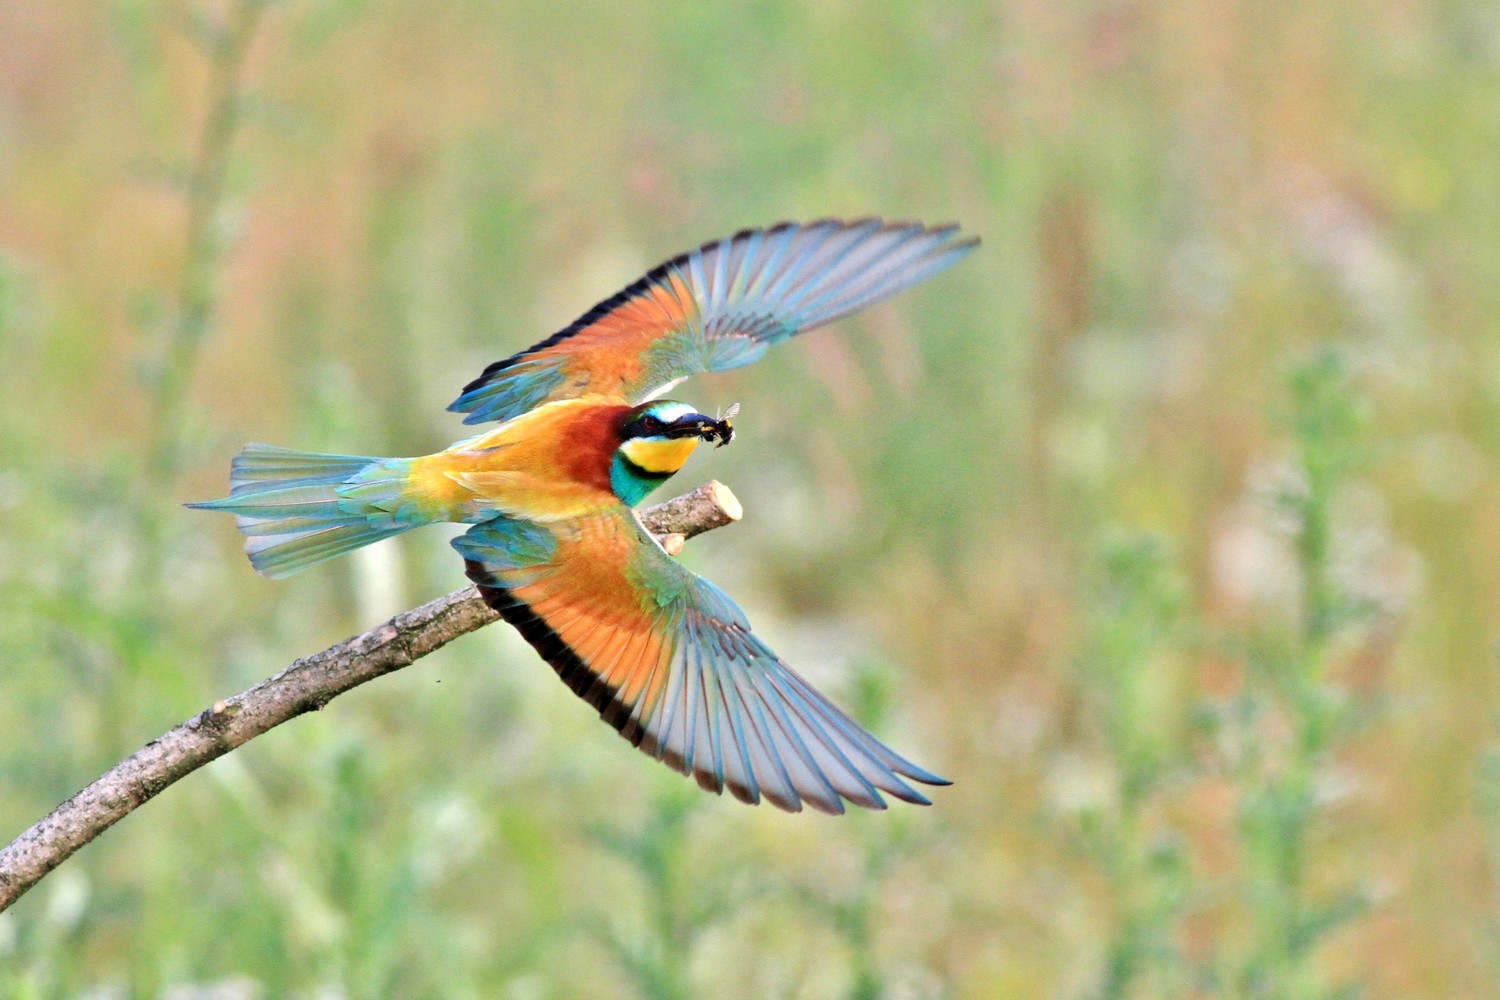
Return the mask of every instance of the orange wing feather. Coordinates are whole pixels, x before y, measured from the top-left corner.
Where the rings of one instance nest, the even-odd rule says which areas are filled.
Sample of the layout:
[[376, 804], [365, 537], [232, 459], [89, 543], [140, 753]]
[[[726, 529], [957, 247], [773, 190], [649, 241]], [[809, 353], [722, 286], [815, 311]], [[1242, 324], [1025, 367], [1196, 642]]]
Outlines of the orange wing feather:
[[854, 221], [827, 220], [743, 231], [667, 261], [622, 291], [602, 301], [569, 326], [527, 350], [493, 364], [466, 387], [449, 409], [467, 414], [466, 423], [509, 419], [548, 401], [598, 393], [637, 403], [677, 380], [702, 372], [725, 370], [753, 362], [771, 344], [842, 317], [922, 281], [972, 252], [978, 240], [959, 238], [956, 225], [935, 227], [867, 219]]
[[677, 274], [667, 274], [660, 284], [651, 285], [571, 338], [536, 352], [537, 357], [568, 357], [571, 365], [589, 372], [592, 385], [602, 387], [622, 387], [635, 381], [641, 373], [641, 360], [646, 351], [665, 335], [688, 326], [698, 318], [698, 308], [686, 283]]
[[929, 801], [902, 779], [945, 785], [945, 781], [897, 755], [834, 707], [752, 635], [742, 613], [726, 596], [667, 556], [628, 509], [619, 504], [586, 516], [542, 525], [504, 519], [478, 524], [455, 543], [487, 602], [518, 628], [568, 684], [633, 744], [716, 792], [727, 788], [746, 803], [764, 799], [794, 812], [806, 804], [827, 812], [843, 812], [845, 802], [883, 809], [882, 791], [917, 804]]

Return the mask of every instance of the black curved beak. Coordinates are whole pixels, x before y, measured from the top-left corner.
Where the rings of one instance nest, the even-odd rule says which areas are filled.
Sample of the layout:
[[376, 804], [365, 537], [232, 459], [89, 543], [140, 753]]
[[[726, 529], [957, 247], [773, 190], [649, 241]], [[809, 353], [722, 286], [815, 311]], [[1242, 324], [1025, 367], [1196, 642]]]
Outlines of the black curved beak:
[[704, 442], [715, 443], [720, 447], [731, 442], [734, 436], [734, 430], [728, 417], [721, 419], [709, 417], [700, 413], [692, 413], [675, 421], [666, 429], [666, 437], [673, 438], [700, 437]]

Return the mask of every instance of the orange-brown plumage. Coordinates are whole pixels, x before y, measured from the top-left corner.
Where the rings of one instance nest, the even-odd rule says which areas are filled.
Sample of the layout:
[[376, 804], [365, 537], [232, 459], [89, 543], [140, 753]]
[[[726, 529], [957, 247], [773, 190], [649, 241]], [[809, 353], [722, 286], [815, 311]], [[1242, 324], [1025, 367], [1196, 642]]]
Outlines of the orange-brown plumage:
[[618, 502], [609, 483], [611, 462], [620, 442], [620, 425], [631, 407], [606, 397], [592, 396], [546, 404], [481, 436], [454, 445], [442, 453], [417, 460], [459, 486], [465, 496], [509, 514], [547, 521], [576, 515]]
[[642, 374], [642, 361], [648, 350], [664, 337], [697, 319], [698, 310], [691, 291], [679, 275], [668, 274], [659, 283], [648, 285], [564, 340], [535, 352], [537, 358], [557, 357], [565, 362], [566, 370], [588, 372], [589, 392], [624, 392], [624, 388], [636, 382]]

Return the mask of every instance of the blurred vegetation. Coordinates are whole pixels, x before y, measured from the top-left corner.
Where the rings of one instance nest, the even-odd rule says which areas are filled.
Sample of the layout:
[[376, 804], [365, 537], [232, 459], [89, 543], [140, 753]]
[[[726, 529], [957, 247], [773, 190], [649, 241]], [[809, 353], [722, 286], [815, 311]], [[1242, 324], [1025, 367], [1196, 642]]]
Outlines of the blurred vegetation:
[[245, 439], [359, 453], [422, 454], [462, 433], [444, 407], [481, 366], [549, 333], [662, 258], [745, 225], [834, 214], [956, 219], [986, 239], [982, 252], [917, 292], [776, 352], [755, 368], [680, 389], [701, 407], [743, 403], [736, 446], [694, 462], [680, 485], [721, 477], [746, 501], [746, 522], [693, 543], [686, 558], [739, 598], [773, 646], [897, 747], [955, 780], [930, 809], [844, 817], [789, 816], [711, 798], [627, 748], [510, 632], [491, 628], [216, 763], [105, 835], [0, 919], [0, 997], [509, 997], [1200, 998], [1491, 997], [1500, 974], [1500, 686], [1494, 633], [1500, 604], [1500, 246], [1500, 22], [1484, 3], [841, 3], [529, 5], [460, 0], [116, 1], [0, 4], [0, 838], [18, 832], [118, 758], [214, 699], [463, 580], [437, 529], [275, 584], [252, 574], [228, 525], [178, 506], [221, 491], [228, 458]]

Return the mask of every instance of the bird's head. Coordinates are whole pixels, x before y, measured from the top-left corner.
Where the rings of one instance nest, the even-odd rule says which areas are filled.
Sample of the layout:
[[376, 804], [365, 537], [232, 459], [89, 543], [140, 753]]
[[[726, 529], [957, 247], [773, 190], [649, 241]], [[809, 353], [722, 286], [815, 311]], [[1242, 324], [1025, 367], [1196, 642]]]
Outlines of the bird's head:
[[615, 493], [629, 506], [633, 506], [669, 477], [681, 469], [700, 441], [725, 445], [733, 439], [734, 431], [730, 419], [738, 409], [734, 407], [722, 418], [706, 416], [687, 404], [673, 400], [657, 399], [637, 406], [624, 415], [619, 432], [620, 442], [615, 453], [611, 470], [611, 483]]

